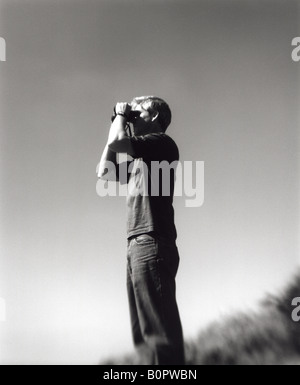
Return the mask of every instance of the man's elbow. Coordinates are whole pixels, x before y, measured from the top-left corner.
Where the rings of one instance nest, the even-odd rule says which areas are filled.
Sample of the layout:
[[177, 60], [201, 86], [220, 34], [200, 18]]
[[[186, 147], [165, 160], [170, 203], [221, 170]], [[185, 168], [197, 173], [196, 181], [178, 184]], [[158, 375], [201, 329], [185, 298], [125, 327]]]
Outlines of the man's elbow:
[[105, 180], [104, 175], [105, 177], [105, 171], [107, 174], [107, 169], [103, 169], [103, 167], [101, 167], [100, 162], [99, 162], [96, 167], [96, 175], [98, 179], [102, 179]]
[[106, 182], [107, 178], [107, 174], [105, 174], [99, 173], [101, 174], [97, 174], [97, 178], [103, 180], [105, 180]]
[[101, 161], [97, 167], [97, 169], [96, 171], [98, 179], [100, 179], [106, 181], [117, 181], [117, 166], [114, 162], [106, 160], [107, 161]]
[[112, 172], [107, 172], [107, 169], [106, 171], [98, 173], [97, 175], [98, 179], [100, 179], [106, 181], [118, 181], [118, 179], [116, 173]]

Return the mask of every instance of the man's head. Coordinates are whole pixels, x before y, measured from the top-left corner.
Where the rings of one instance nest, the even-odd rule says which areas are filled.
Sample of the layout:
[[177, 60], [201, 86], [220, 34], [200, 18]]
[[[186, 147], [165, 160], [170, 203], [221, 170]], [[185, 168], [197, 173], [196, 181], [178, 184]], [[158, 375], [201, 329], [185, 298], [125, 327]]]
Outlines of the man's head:
[[155, 96], [141, 96], [133, 99], [131, 103], [132, 110], [140, 112], [139, 116], [133, 123], [134, 127], [134, 131], [135, 135], [141, 135], [154, 132], [165, 132], [171, 121], [171, 111], [167, 103], [162, 99]]

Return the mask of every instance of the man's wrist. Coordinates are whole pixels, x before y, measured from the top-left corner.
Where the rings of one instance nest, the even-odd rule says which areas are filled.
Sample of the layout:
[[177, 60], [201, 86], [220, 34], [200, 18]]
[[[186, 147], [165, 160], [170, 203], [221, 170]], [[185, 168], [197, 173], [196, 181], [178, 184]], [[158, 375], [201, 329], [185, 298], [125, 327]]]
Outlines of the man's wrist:
[[123, 112], [119, 112], [115, 115], [118, 115], [126, 119], [127, 121], [128, 119], [128, 115], [127, 115]]

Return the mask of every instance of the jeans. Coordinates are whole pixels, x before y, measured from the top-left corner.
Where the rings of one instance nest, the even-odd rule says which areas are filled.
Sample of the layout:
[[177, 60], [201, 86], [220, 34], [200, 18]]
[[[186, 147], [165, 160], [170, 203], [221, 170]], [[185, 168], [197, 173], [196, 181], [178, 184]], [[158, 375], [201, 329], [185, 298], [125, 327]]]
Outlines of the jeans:
[[147, 234], [143, 234], [128, 240], [127, 271], [127, 285], [132, 332], [134, 344], [140, 354], [141, 364], [164, 365], [184, 365], [184, 349], [182, 329], [176, 299], [175, 277], [178, 269], [179, 261], [179, 256], [175, 241], [168, 241], [162, 238]]

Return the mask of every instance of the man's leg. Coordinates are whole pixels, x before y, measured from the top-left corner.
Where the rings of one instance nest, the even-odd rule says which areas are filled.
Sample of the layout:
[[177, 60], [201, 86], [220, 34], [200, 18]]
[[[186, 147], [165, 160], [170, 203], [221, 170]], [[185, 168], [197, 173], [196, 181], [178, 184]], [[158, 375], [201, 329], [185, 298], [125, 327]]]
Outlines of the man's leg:
[[130, 249], [130, 242], [128, 242], [127, 270], [127, 290], [129, 305], [130, 316], [132, 336], [135, 347], [137, 352], [138, 357], [137, 364], [142, 363], [140, 364], [151, 362], [151, 353], [144, 340], [141, 330], [137, 309], [135, 295], [133, 286], [132, 275], [131, 261], [129, 249]]
[[132, 282], [131, 275], [129, 270], [129, 266], [128, 265], [127, 272], [127, 289], [129, 304], [130, 313], [130, 317], [132, 332], [133, 340], [135, 345], [139, 345], [143, 343], [143, 339], [140, 327], [137, 311], [135, 300], [135, 296]]
[[156, 239], [148, 235], [141, 235], [132, 240], [129, 249], [129, 259], [131, 262], [131, 272], [132, 288], [136, 306], [136, 316], [138, 317], [140, 330], [144, 341], [152, 351], [154, 355], [154, 363], [158, 365], [169, 364], [184, 364], [183, 338], [181, 324], [176, 301], [175, 277], [177, 272], [179, 261], [179, 256], [175, 242], [171, 244], [162, 240]]

